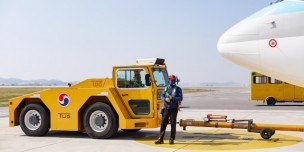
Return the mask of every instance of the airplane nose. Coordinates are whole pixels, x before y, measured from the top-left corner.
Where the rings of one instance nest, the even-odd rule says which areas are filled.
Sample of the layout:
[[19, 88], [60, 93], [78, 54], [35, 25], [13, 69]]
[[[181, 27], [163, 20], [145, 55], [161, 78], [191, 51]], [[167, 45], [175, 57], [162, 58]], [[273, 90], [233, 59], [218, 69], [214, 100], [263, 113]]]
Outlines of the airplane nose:
[[259, 65], [259, 61], [258, 34], [258, 28], [256, 22], [251, 20], [249, 21], [245, 20], [237, 24], [228, 30], [222, 35], [218, 41], [217, 47], [220, 54], [229, 60], [237, 64], [239, 64], [248, 68], [253, 69], [257, 69], [255, 68]]
[[229, 39], [229, 34], [228, 37], [226, 33], [224, 33], [220, 38], [218, 41], [217, 46], [218, 51], [221, 55], [225, 57], [231, 53], [233, 53], [235, 49], [233, 48], [229, 48], [229, 43], [225, 42], [225, 39]]

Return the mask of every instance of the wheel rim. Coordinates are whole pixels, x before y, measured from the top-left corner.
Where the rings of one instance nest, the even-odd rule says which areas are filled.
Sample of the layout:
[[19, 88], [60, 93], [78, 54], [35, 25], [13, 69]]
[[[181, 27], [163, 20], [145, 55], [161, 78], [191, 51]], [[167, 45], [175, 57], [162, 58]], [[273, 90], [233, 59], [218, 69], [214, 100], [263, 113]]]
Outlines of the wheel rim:
[[103, 132], [108, 126], [108, 117], [103, 111], [97, 110], [99, 111], [94, 111], [90, 116], [89, 122], [92, 129], [96, 132]]
[[29, 110], [25, 115], [24, 120], [25, 126], [30, 130], [37, 130], [41, 125], [41, 121], [42, 121], [40, 113], [36, 110]]
[[267, 139], [271, 138], [272, 134], [273, 136], [273, 131], [272, 131], [269, 129], [264, 129], [261, 131], [261, 135], [263, 139]]

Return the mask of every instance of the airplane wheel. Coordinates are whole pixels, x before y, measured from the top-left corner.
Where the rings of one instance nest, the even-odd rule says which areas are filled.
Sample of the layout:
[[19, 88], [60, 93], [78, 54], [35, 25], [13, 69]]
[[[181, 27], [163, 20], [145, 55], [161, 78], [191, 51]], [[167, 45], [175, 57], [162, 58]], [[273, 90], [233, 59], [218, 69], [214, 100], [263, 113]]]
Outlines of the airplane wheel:
[[85, 112], [83, 122], [84, 128], [86, 132], [90, 137], [95, 138], [101, 138], [105, 139], [106, 138], [110, 138], [116, 134], [118, 129], [118, 119], [112, 108], [108, 105], [107, 104], [98, 102], [90, 106]]
[[24, 133], [29, 136], [42, 136], [49, 132], [50, 126], [50, 118], [48, 113], [44, 107], [38, 104], [28, 104], [23, 108], [19, 117], [19, 123]]
[[271, 97], [266, 100], [267, 101], [267, 105], [270, 106], [274, 106], [276, 104], [276, 100], [273, 98]]
[[121, 129], [122, 131], [127, 132], [137, 132], [141, 130], [142, 129]]
[[272, 136], [275, 132], [267, 128], [265, 128], [261, 130], [260, 134], [263, 139], [268, 139], [272, 137]]

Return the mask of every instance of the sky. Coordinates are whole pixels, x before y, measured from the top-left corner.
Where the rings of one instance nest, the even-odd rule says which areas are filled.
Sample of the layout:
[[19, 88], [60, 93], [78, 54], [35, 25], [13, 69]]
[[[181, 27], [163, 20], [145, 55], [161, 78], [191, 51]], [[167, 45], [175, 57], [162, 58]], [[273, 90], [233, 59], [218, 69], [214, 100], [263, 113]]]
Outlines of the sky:
[[119, 65], [130, 65], [135, 64], [136, 59], [157, 57], [165, 59], [169, 73], [178, 75], [183, 83], [222, 82], [232, 81], [248, 85], [250, 77], [250, 71], [229, 61], [220, 55], [217, 50], [217, 42], [220, 36], [233, 25], [257, 11], [269, 5], [273, 0], [167, 0], [60, 0], [28, 0], [24, 1], [6, 0], [0, 0], [0, 78], [18, 78], [26, 80], [41, 79], [56, 79], [69, 82], [74, 81], [79, 81], [89, 78], [97, 78], [112, 77], [112, 66]]

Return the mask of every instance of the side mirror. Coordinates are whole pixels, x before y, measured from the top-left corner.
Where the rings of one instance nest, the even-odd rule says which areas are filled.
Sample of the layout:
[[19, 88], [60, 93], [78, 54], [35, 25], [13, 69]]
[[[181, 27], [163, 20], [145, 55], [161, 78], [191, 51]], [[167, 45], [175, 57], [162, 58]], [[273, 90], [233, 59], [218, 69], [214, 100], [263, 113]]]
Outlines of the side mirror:
[[145, 82], [146, 86], [151, 86], [150, 75], [151, 74], [146, 74], [145, 77]]
[[180, 78], [178, 76], [177, 79], [177, 85], [180, 81]]

